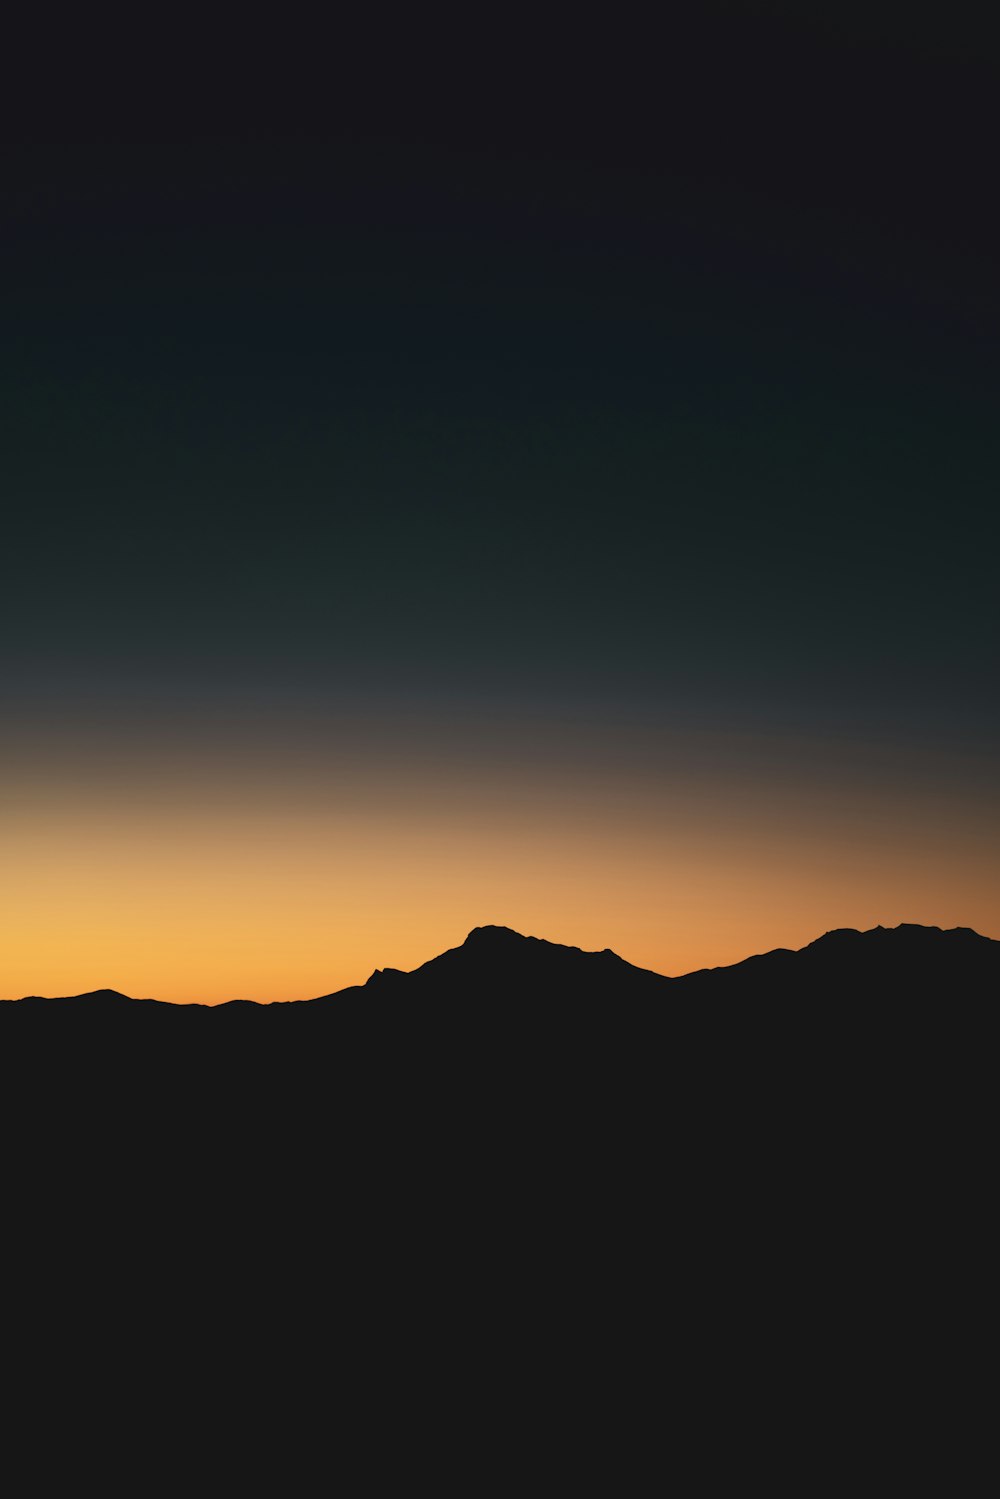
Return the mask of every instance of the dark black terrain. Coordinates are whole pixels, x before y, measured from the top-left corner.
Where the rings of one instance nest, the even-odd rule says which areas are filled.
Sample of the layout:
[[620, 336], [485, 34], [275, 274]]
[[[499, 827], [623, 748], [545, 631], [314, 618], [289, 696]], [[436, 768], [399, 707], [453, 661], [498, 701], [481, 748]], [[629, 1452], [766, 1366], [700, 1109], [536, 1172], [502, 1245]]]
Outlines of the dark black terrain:
[[242, 1130], [319, 1109], [329, 1114], [359, 1101], [376, 1128], [402, 1105], [418, 1120], [448, 1097], [453, 1112], [471, 1119], [492, 1099], [499, 1119], [517, 1097], [526, 1106], [595, 1110], [614, 1100], [617, 1111], [708, 1096], [727, 1076], [732, 1094], [765, 1096], [769, 1088], [817, 1090], [845, 1075], [863, 1087], [901, 1076], [911, 1058], [911, 1073], [942, 1072], [979, 1035], [971, 1067], [984, 1058], [992, 1011], [981, 1006], [1000, 995], [1000, 943], [969, 930], [903, 925], [893, 929], [833, 930], [799, 951], [775, 950], [726, 967], [670, 978], [629, 964], [611, 951], [586, 952], [493, 926], [475, 928], [462, 943], [410, 972], [377, 969], [365, 984], [297, 1003], [173, 1005], [104, 990], [57, 999], [34, 996], [0, 1006], [4, 1062], [12, 1081], [34, 1075], [43, 1094], [61, 1074], [71, 1089], [103, 1079], [94, 1096], [132, 1089], [140, 1113], [160, 1102], [165, 1116], [182, 1119], [184, 1106], [223, 1111]]
[[[346, 1359], [344, 1378], [364, 1382], [369, 1366], [423, 1389], [443, 1359], [458, 1380], [517, 1382], [548, 1416], [552, 1368], [571, 1406], [611, 1380], [631, 1414], [700, 1407], [703, 1390], [742, 1413], [780, 1388], [778, 1425], [807, 1422], [819, 1388], [860, 1390], [883, 1421], [887, 1360], [896, 1402], [905, 1405], [939, 1357], [950, 1366], [958, 1328], [975, 1326], [988, 1251], [995, 1113], [993, 1001], [1000, 989], [1000, 944], [969, 931], [908, 927], [829, 933], [800, 952], [775, 951], [730, 967], [671, 979], [633, 967], [610, 952], [586, 953], [488, 926], [411, 973], [376, 971], [367, 984], [302, 1003], [206, 1007], [137, 1002], [113, 991], [0, 1005], [0, 1065], [5, 1151], [3, 1198], [8, 1234], [61, 1307], [91, 1304], [82, 1262], [124, 1287], [139, 1344], [158, 1351], [196, 1322], [209, 1372], [192, 1367], [185, 1378], [210, 1390], [215, 1328], [230, 1357], [253, 1363], [262, 1337], [294, 1349], [326, 1328], [322, 1360]], [[324, 1401], [328, 1384], [290, 1357], [267, 1373]]]
[[18, 1013], [59, 1013], [65, 1021], [98, 1020], [140, 1013], [164, 1022], [212, 1015], [228, 1025], [249, 1014], [317, 1016], [330, 1010], [353, 1011], [361, 998], [369, 1005], [387, 1002], [462, 1000], [474, 1004], [505, 1002], [517, 1008], [526, 1000], [559, 1004], [628, 999], [712, 999], [839, 998], [846, 1002], [926, 996], [943, 1000], [1000, 994], [1000, 943], [966, 928], [949, 929], [903, 924], [895, 928], [833, 930], [800, 950], [777, 949], [730, 966], [700, 970], [674, 979], [630, 964], [608, 949], [596, 953], [525, 936], [501, 926], [475, 927], [461, 946], [444, 952], [412, 971], [376, 969], [367, 982], [306, 1001], [271, 1006], [236, 1000], [216, 1007], [166, 1005], [150, 999], [133, 1000], [112, 988], [52, 999], [31, 995], [17, 1002]]
[[608, 949], [591, 954], [496, 927], [474, 928], [461, 947], [448, 951], [410, 973], [377, 969], [363, 989], [377, 997], [522, 998], [580, 999], [729, 997], [749, 998], [835, 996], [850, 1000], [865, 996], [887, 998], [937, 991], [942, 996], [1000, 991], [1000, 944], [965, 927], [949, 930], [905, 924], [893, 929], [878, 927], [864, 933], [849, 928], [830, 932], [800, 951], [778, 949], [731, 966], [704, 970], [672, 979], [629, 964]]

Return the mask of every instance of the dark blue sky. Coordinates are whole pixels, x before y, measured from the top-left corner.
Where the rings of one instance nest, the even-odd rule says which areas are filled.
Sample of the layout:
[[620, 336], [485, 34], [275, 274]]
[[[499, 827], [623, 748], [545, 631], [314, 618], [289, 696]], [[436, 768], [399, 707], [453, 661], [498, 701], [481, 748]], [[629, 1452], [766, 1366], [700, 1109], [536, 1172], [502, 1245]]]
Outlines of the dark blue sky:
[[961, 277], [961, 257], [915, 240], [896, 277], [881, 241], [861, 264], [849, 261], [846, 241], [795, 222], [795, 201], [758, 204], [746, 222], [733, 195], [702, 201], [645, 165], [641, 176], [571, 160], [559, 167], [452, 148], [289, 141], [34, 149], [6, 259], [4, 487], [9, 496], [6, 651], [32, 674], [269, 675], [481, 688], [690, 695], [700, 703], [928, 718], [976, 733], [994, 710], [981, 689], [993, 663], [996, 449], [989, 287]]

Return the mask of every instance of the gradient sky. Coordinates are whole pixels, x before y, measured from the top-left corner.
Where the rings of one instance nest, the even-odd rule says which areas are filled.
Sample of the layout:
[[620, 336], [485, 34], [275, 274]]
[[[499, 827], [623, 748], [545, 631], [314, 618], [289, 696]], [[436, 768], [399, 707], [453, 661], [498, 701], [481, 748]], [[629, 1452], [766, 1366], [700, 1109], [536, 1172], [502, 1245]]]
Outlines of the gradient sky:
[[449, 34], [460, 68], [368, 38], [370, 68], [342, 66], [335, 89], [303, 43], [274, 59], [260, 38], [223, 87], [206, 51], [179, 108], [163, 108], [171, 66], [128, 72], [114, 103], [57, 75], [41, 105], [30, 87], [5, 137], [0, 346], [2, 547], [0, 613], [0, 996], [111, 987], [170, 1000], [301, 998], [364, 980], [375, 966], [411, 967], [494, 921], [674, 974], [805, 941], [836, 925], [963, 924], [1000, 937], [997, 338], [1000, 322], [985, 156], [997, 79], [969, 38], [853, 21], [804, 23], [783, 6], [719, 7], [653, 59], [637, 37], [575, 36], [572, 58], [542, 34], [483, 53]]

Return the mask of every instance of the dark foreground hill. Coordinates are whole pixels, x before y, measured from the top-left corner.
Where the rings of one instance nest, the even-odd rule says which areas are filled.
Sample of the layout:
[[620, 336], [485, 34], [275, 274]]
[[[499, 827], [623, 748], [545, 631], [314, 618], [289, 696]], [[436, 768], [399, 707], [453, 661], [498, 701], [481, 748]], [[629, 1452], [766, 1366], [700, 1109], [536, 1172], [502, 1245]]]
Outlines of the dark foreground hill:
[[343, 1116], [366, 1141], [403, 1111], [411, 1121], [439, 1113], [459, 1132], [491, 1109], [496, 1127], [521, 1127], [532, 1111], [556, 1106], [579, 1123], [610, 1110], [620, 1119], [646, 1108], [702, 1111], [709, 1097], [754, 1099], [754, 1109], [770, 1107], [769, 1098], [804, 1090], [798, 1107], [809, 1109], [825, 1087], [849, 1075], [856, 1090], [872, 1092], [919, 1077], [939, 1091], [992, 1053], [993, 1004], [1000, 992], [1000, 944], [969, 930], [903, 925], [893, 929], [832, 931], [799, 951], [776, 950], [731, 966], [670, 978], [629, 964], [609, 950], [589, 953], [493, 926], [475, 928], [462, 943], [410, 972], [377, 969], [366, 983], [306, 1001], [268, 1005], [237, 1001], [215, 1007], [136, 1001], [111, 989], [53, 1000], [36, 996], [0, 1006], [0, 1050], [9, 1084], [33, 1078], [37, 1097], [82, 1091], [90, 1104], [128, 1092], [130, 1114], [169, 1117], [179, 1126], [200, 1112], [224, 1116], [237, 1135], [302, 1119], [304, 1129], [323, 1139], [332, 1115]]
[[[475, 1398], [523, 1426], [528, 1405], [547, 1424], [554, 1394], [599, 1425], [614, 1398], [661, 1430], [701, 1409], [708, 1451], [738, 1415], [783, 1452], [790, 1424], [806, 1433], [819, 1406], [833, 1422], [886, 1421], [887, 1390], [907, 1412], [937, 1368], [975, 1367], [955, 1330], [978, 1329], [994, 1260], [988, 1236], [996, 1118], [994, 1064], [1000, 945], [969, 931], [907, 928], [828, 934], [798, 953], [776, 951], [727, 968], [671, 979], [632, 967], [610, 952], [587, 953], [488, 927], [410, 973], [376, 972], [367, 984], [299, 1004], [204, 1007], [137, 1002], [110, 990], [58, 1000], [32, 998], [0, 1006], [5, 1222], [45, 1285], [32, 1305], [95, 1306], [102, 1340], [108, 1307], [120, 1303], [140, 1345], [157, 1358], [176, 1341], [202, 1399], [214, 1398], [218, 1348], [260, 1382], [280, 1376], [320, 1426], [332, 1386], [315, 1373], [316, 1352], [370, 1390], [391, 1375], [407, 1392], [390, 1409], [435, 1386], [440, 1364]], [[260, 1353], [278, 1329], [279, 1352], [261, 1372]], [[827, 1442], [815, 1441], [810, 1465], [826, 1463]], [[576, 1415], [566, 1442], [585, 1443]], [[748, 1418], [758, 1393], [767, 1420]]]
[[[967, 928], [950, 929], [904, 924], [892, 929], [833, 930], [800, 950], [777, 949], [734, 964], [671, 978], [630, 964], [609, 949], [595, 953], [523, 935], [499, 925], [474, 928], [461, 946], [448, 950], [414, 970], [376, 969], [366, 983], [304, 1001], [269, 1006], [236, 1000], [220, 1006], [174, 1006], [147, 999], [136, 1001], [110, 988], [56, 999], [29, 996], [15, 1003], [18, 1012], [58, 1014], [68, 1022], [141, 1015], [161, 1023], [204, 1024], [207, 1017], [230, 1026], [250, 1016], [268, 1015], [269, 1023], [287, 1023], [288, 1017], [316, 1019], [322, 1012], [353, 1010], [361, 999], [369, 1006], [401, 1001], [464, 1001], [470, 1004], [501, 1003], [642, 1000], [839, 998], [846, 1002], [926, 996], [940, 999], [1000, 995], [1000, 944]], [[0, 1011], [10, 1017], [10, 1005]]]
[[695, 995], [766, 997], [840, 997], [846, 1001], [862, 998], [902, 999], [919, 995], [941, 999], [1000, 995], [1000, 942], [986, 938], [969, 928], [943, 929], [904, 923], [896, 928], [877, 927], [863, 932], [852, 929], [832, 930], [799, 951], [778, 949], [728, 967], [698, 971], [674, 982], [673, 992]]
[[[435, 1119], [459, 1141], [478, 1124], [490, 1132], [528, 1131], [553, 1110], [579, 1130], [603, 1119], [608, 1130], [651, 1111], [660, 1123], [636, 1134], [653, 1140], [666, 1110], [701, 1141], [740, 1101], [759, 1118], [775, 1108], [790, 1129], [832, 1089], [875, 1101], [904, 1086], [925, 1088], [924, 1101], [945, 1096], [993, 1054], [993, 1003], [1000, 993], [1000, 944], [970, 930], [903, 925], [893, 929], [832, 931], [799, 951], [776, 950], [731, 966], [670, 978], [631, 965], [610, 951], [586, 952], [491, 926], [474, 929], [463, 943], [409, 972], [377, 969], [366, 983], [306, 1001], [280, 1004], [171, 1005], [104, 990], [58, 999], [34, 997], [0, 1005], [0, 1053], [7, 1086], [28, 1088], [30, 1113], [65, 1114], [65, 1099], [75, 1099], [77, 1114], [107, 1107], [150, 1128], [197, 1129], [212, 1139], [223, 1126], [239, 1150], [251, 1136], [299, 1128], [304, 1149], [328, 1139], [332, 1119], [364, 1150], [382, 1130], [402, 1132]], [[844, 1124], [840, 1093], [829, 1101], [829, 1127]]]
[[366, 993], [374, 997], [518, 999], [528, 995], [538, 998], [735, 998], [842, 996], [846, 1001], [864, 996], [890, 998], [936, 990], [941, 997], [984, 990], [1000, 993], [1000, 944], [965, 927], [948, 930], [905, 924], [893, 929], [878, 927], [864, 933], [849, 928], [830, 932], [799, 951], [779, 949], [730, 966], [704, 970], [672, 979], [628, 963], [608, 949], [593, 953], [518, 934], [505, 927], [474, 928], [463, 944], [406, 973], [396, 970], [377, 970], [364, 987], [341, 993]]

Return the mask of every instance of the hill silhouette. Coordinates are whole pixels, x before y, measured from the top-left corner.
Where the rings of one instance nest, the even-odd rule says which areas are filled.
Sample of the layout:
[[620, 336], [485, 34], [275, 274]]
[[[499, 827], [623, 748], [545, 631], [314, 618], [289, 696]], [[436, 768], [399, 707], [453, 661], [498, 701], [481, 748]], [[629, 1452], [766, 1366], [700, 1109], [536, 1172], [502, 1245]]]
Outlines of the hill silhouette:
[[950, 929], [901, 923], [897, 928], [841, 929], [830, 931], [798, 951], [777, 949], [727, 967], [697, 971], [675, 982], [675, 987], [691, 994], [770, 996], [878, 997], [897, 998], [918, 994], [937, 995], [943, 999], [959, 994], [996, 993], [1000, 975], [1000, 943], [963, 927]]
[[307, 1326], [359, 1306], [368, 1337], [373, 1307], [388, 1309], [380, 1358], [423, 1309], [429, 1324], [412, 1342], [422, 1352], [439, 1337], [439, 1308], [449, 1308], [487, 1349], [511, 1347], [499, 1366], [530, 1364], [546, 1338], [574, 1368], [605, 1347], [613, 1367], [642, 1369], [643, 1398], [661, 1397], [647, 1375], [651, 1337], [674, 1353], [684, 1384], [724, 1362], [741, 1388], [755, 1388], [767, 1359], [808, 1370], [807, 1345], [839, 1372], [863, 1360], [874, 1324], [885, 1344], [907, 1352], [927, 1335], [927, 1287], [944, 1275], [948, 1322], [988, 1209], [994, 1117], [992, 1005], [1000, 977], [1000, 944], [970, 931], [915, 927], [829, 932], [798, 952], [774, 951], [732, 966], [669, 979], [633, 966], [609, 951], [591, 953], [488, 926], [409, 973], [376, 970], [367, 983], [296, 1004], [188, 1006], [132, 1001], [112, 989], [49, 1000], [36, 996], [0, 1006], [8, 1155], [23, 1184], [4, 1199], [15, 1231], [43, 1237], [55, 1259], [51, 1283], [77, 1286], [68, 1267], [82, 1236], [111, 1264], [134, 1264], [146, 1297], [188, 1267], [214, 1300], [234, 1290], [237, 1318], [255, 1338], [259, 1310]]
[[134, 998], [114, 989], [102, 989], [71, 996], [55, 996], [49, 997], [36, 995], [26, 996], [18, 1003], [29, 1006], [62, 1005], [76, 1004], [96, 1013], [114, 1013], [123, 1007], [137, 1004], [162, 1005], [162, 1002], [145, 998]]
[[151, 999], [135, 1000], [111, 988], [52, 998], [32, 995], [15, 1002], [17, 1010], [48, 1010], [96, 1019], [141, 1011], [159, 1016], [213, 1013], [231, 1020], [251, 1012], [315, 1014], [339, 1001], [454, 1000], [522, 1003], [525, 999], [581, 1002], [633, 998], [739, 998], [744, 999], [838, 997], [845, 999], [996, 994], [1000, 985], [1000, 943], [963, 927], [948, 929], [903, 923], [895, 928], [831, 930], [800, 950], [776, 949], [731, 965], [670, 977], [631, 964], [609, 949], [593, 953], [491, 925], [474, 928], [462, 944], [432, 958], [414, 970], [376, 969], [367, 982], [307, 1000], [271, 1005], [237, 999], [218, 1006], [168, 1004]]
[[[493, 925], [474, 928], [460, 946], [450, 949], [408, 972], [395, 969], [376, 969], [366, 984], [341, 993], [364, 993], [377, 997], [412, 996], [456, 998], [484, 995], [497, 999], [507, 993], [512, 999], [530, 993], [538, 997], [571, 993], [588, 998], [619, 993], [648, 994], [662, 991], [667, 981], [662, 975], [631, 965], [609, 949], [594, 953], [518, 933], [507, 927]], [[336, 993], [320, 997], [319, 1003], [339, 997]]]

